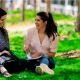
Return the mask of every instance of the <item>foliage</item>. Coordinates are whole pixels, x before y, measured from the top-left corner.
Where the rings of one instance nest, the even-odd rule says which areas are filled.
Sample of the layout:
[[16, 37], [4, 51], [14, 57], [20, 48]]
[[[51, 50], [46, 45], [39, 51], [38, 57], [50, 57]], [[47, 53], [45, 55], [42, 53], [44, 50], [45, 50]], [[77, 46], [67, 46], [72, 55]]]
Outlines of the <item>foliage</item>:
[[[7, 17], [6, 22], [16, 23], [21, 21], [22, 19], [22, 15], [21, 10], [16, 10], [12, 11], [8, 11], [8, 19]], [[75, 17], [67, 16], [63, 14], [59, 14], [53, 13], [52, 14], [55, 20], [62, 20], [69, 21], [73, 21], [77, 18]], [[25, 10], [25, 22], [26, 20], [29, 21], [34, 21], [35, 19], [35, 18], [37, 11], [33, 10]]]
[[72, 16], [61, 14], [53, 13], [53, 16], [55, 20], [60, 20], [69, 21], [73, 21], [77, 18]]
[[65, 24], [63, 25], [59, 25], [58, 27], [58, 31], [59, 35], [67, 35], [68, 37], [67, 38], [63, 40], [59, 40], [58, 52], [66, 52], [72, 50], [79, 50], [80, 48], [79, 46], [80, 42], [80, 37], [79, 33], [76, 33], [75, 31], [75, 27], [73, 25]]
[[[21, 10], [16, 10], [14, 11], [8, 11], [8, 16], [6, 20], [6, 22], [16, 23], [22, 21], [22, 15]], [[36, 13], [36, 11], [32, 10], [25, 10], [25, 20], [32, 21], [36, 20], [35, 19]]]

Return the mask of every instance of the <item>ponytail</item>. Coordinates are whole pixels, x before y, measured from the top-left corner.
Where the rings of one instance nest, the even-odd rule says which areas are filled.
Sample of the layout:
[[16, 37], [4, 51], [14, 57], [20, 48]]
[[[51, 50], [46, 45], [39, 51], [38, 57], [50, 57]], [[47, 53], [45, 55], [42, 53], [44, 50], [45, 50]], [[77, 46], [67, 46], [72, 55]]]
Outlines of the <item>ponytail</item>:
[[46, 32], [49, 38], [53, 35], [53, 40], [55, 38], [54, 35], [55, 34], [57, 33], [57, 26], [53, 19], [52, 14], [48, 12], [48, 17], [49, 15], [47, 22], [46, 28], [45, 32]]
[[57, 26], [53, 19], [52, 14], [48, 12], [49, 13], [44, 12], [40, 12], [36, 14], [39, 16], [40, 16], [44, 23], [44, 21], [47, 21], [47, 23], [46, 27], [45, 32], [49, 38], [52, 36], [53, 36], [53, 41], [55, 38], [55, 34], [57, 34]]

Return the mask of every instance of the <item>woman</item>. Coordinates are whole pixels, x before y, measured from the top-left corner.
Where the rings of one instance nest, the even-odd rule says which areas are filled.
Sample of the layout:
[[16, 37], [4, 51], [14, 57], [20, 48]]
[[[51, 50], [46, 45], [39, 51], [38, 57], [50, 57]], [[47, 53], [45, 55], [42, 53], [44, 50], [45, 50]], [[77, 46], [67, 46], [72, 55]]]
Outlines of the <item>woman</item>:
[[[5, 53], [6, 54], [10, 55], [9, 50], [10, 50], [9, 46], [9, 42], [8, 35], [7, 31], [4, 26], [4, 22], [6, 18], [7, 13], [2, 9], [0, 7], [0, 56]], [[7, 70], [3, 67], [2, 63], [3, 63], [5, 59], [2, 59], [5, 57], [0, 57], [0, 70], [2, 74], [6, 77], [10, 77], [12, 75], [10, 74], [9, 74]]]
[[40, 13], [37, 13], [36, 17], [35, 22], [36, 27], [32, 28], [28, 30], [25, 36], [24, 45], [24, 49], [25, 53], [27, 53], [28, 60], [27, 61], [27, 68], [33, 71], [36, 71], [36, 73], [41, 74], [46, 73], [50, 74], [54, 74], [54, 71], [51, 69], [55, 67], [55, 61], [53, 59], [56, 53], [58, 42], [58, 38], [57, 27], [52, 17], [51, 13], [42, 12], [38, 12]]
[[[12, 55], [12, 52], [10, 51], [10, 47], [9, 47], [10, 44], [9, 44], [9, 36], [8, 36], [8, 33], [3, 24], [4, 24], [4, 22], [6, 18], [7, 13], [3, 9], [0, 8], [0, 70], [2, 74], [4, 75], [5, 77], [10, 77], [11, 75], [10, 73], [8, 73], [8, 71], [12, 73], [18, 73], [25, 70], [27, 65], [27, 60], [24, 59], [20, 59], [14, 55]], [[19, 65], [14, 65], [13, 63], [10, 63], [13, 64], [13, 68], [11, 69], [8, 68], [7, 69], [3, 66], [3, 62], [5, 62], [6, 60], [9, 60], [12, 59], [13, 56], [18, 59], [19, 62]], [[10, 64], [6, 64], [9, 67], [9, 66], [11, 67]], [[14, 69], [14, 68], [16, 68]], [[8, 69], [8, 70], [7, 70]]]

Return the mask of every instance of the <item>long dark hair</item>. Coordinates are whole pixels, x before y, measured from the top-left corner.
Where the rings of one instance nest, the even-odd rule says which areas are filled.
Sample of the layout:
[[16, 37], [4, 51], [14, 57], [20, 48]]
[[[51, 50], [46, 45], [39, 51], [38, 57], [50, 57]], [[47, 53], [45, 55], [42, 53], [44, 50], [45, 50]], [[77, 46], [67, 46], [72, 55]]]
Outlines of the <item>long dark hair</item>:
[[53, 41], [55, 38], [55, 34], [57, 34], [57, 26], [53, 19], [52, 14], [48, 12], [49, 13], [44, 12], [41, 12], [37, 13], [37, 16], [40, 16], [44, 23], [46, 20], [47, 22], [45, 33], [48, 35], [49, 39], [53, 34]]
[[[7, 37], [6, 30], [4, 27], [4, 26], [3, 24], [0, 28], [0, 29], [5, 37]], [[0, 8], [0, 18], [5, 15], [7, 15], [7, 12], [4, 10]]]
[[[0, 18], [5, 15], [7, 15], [7, 12], [4, 10], [0, 8]], [[1, 28], [5, 28], [4, 23], [4, 21], [2, 25], [1, 26], [0, 24]]]
[[0, 18], [5, 15], [8, 13], [4, 10], [0, 8]]

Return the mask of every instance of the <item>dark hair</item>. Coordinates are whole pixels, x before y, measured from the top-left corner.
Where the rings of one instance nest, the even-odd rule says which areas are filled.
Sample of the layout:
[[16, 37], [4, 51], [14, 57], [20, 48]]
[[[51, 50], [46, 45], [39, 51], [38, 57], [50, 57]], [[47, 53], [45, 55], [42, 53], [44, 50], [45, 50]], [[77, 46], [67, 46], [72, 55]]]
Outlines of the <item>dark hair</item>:
[[38, 15], [36, 16], [40, 16], [44, 23], [44, 21], [48, 21], [47, 22], [45, 33], [48, 35], [49, 39], [53, 34], [53, 41], [55, 38], [55, 34], [57, 34], [57, 26], [53, 19], [52, 14], [48, 12], [49, 13], [44, 12], [40, 12], [36, 14]]
[[4, 10], [0, 8], [0, 18], [5, 15], [8, 13]]
[[[7, 15], [7, 12], [4, 10], [0, 8], [0, 18], [5, 15]], [[0, 27], [0, 29], [5, 37], [7, 36], [4, 28], [4, 25]]]

